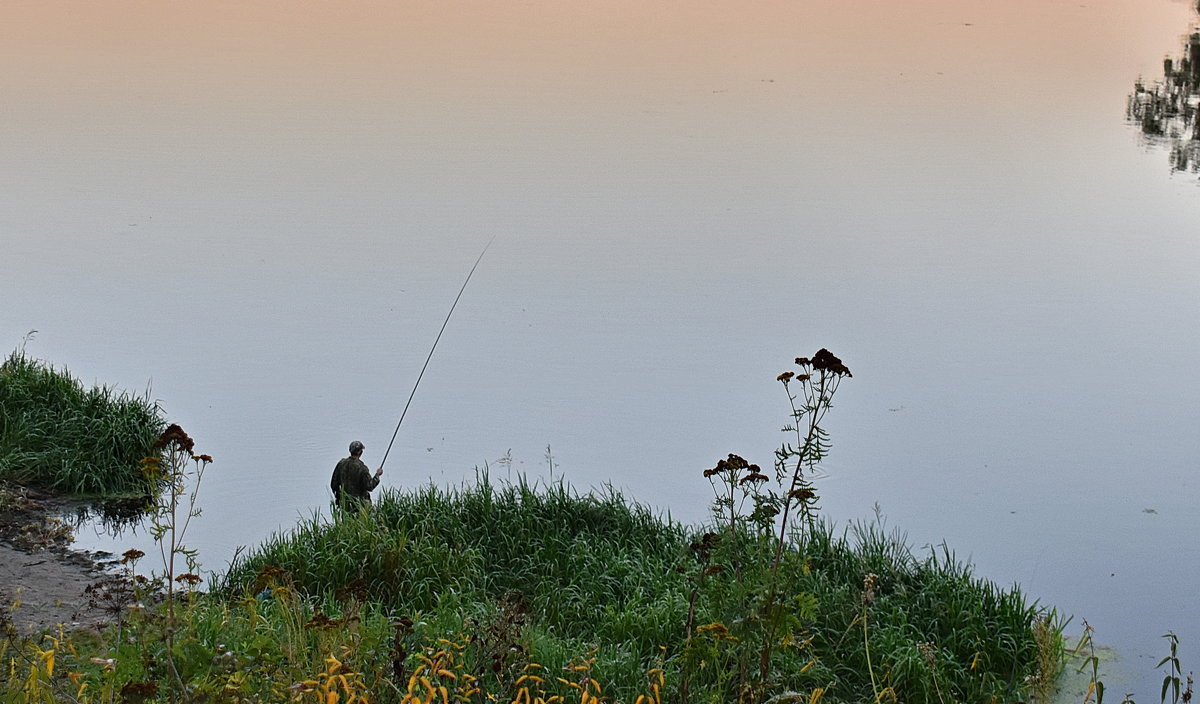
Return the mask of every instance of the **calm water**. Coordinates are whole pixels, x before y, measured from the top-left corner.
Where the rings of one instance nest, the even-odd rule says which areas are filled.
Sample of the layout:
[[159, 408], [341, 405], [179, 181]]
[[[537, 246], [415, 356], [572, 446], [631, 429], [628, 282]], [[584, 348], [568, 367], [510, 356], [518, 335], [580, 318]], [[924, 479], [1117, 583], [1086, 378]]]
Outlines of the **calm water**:
[[[233, 552], [326, 506], [328, 472], [356, 437], [377, 463], [453, 297], [482, 246], [496, 238], [451, 321], [388, 460], [386, 486], [469, 481], [477, 467], [545, 477], [548, 445], [559, 473], [581, 488], [611, 483], [679, 520], [702, 521], [711, 492], [699, 473], [731, 451], [768, 465], [788, 408], [775, 376], [795, 357], [829, 346], [853, 370], [828, 424], [836, 445], [821, 486], [825, 515], [841, 523], [870, 516], [874, 504], [918, 546], [946, 542], [988, 578], [1012, 584], [1090, 624], [1125, 656], [1107, 680], [1111, 691], [1154, 695], [1168, 628], [1180, 633], [1185, 668], [1200, 662], [1194, 505], [1197, 495], [1200, 315], [1200, 183], [1123, 117], [1136, 79], [1154, 80], [1196, 19], [1188, 3], [1165, 0], [856, 3], [810, 0], [753, 3], [365, 2], [298, 9], [281, 2], [113, 3], [7, 3], [0, 10], [0, 301], [0, 339], [11, 348], [35, 328], [28, 350], [92, 381], [145, 390], [214, 457], [191, 540], [208, 569], [220, 570]], [[85, 528], [78, 543], [118, 551], [148, 544], [143, 533], [112, 539]]]

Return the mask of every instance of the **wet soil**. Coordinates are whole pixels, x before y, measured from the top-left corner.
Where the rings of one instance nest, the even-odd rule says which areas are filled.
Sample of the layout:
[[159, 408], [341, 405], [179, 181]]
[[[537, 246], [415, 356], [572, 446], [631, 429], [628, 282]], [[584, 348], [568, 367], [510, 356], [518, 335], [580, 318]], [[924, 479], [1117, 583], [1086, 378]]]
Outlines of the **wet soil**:
[[60, 499], [33, 490], [23, 489], [6, 495], [0, 514], [0, 625], [11, 625], [20, 636], [63, 625], [68, 628], [100, 628], [109, 620], [109, 612], [103, 596], [104, 585], [112, 580], [113, 566], [117, 563], [113, 556], [101, 553], [87, 553], [70, 549], [71, 529], [57, 518], [64, 504]]

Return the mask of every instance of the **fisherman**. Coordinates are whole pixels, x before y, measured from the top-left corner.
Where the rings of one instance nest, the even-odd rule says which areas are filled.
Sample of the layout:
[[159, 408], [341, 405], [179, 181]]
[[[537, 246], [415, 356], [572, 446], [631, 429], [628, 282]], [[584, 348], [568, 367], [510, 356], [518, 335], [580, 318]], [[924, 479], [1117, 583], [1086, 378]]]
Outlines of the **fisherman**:
[[384, 468], [378, 468], [372, 477], [367, 465], [360, 459], [365, 448], [362, 442], [355, 440], [349, 446], [350, 456], [339, 461], [333, 472], [331, 483], [335, 506], [350, 510], [359, 510], [370, 505], [370, 493], [379, 483]]

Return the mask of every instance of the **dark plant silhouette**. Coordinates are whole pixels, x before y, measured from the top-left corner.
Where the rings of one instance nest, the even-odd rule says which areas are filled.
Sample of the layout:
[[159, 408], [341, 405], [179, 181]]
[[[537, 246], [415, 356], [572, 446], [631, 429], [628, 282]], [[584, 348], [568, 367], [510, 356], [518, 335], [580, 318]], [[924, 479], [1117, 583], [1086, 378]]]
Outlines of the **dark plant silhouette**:
[[777, 451], [775, 464], [777, 479], [788, 487], [783, 497], [782, 513], [771, 569], [770, 591], [766, 601], [767, 635], [763, 642], [759, 666], [759, 677], [765, 681], [768, 677], [776, 630], [781, 619], [777, 614], [779, 589], [778, 581], [779, 567], [787, 544], [793, 510], [803, 521], [806, 528], [811, 529], [818, 510], [818, 498], [812, 483], [813, 472], [831, 449], [829, 435], [821, 426], [842, 379], [853, 376], [849, 369], [827, 349], [821, 348], [811, 359], [795, 358], [795, 364], [807, 372], [791, 376], [786, 372], [777, 377], [787, 391], [793, 421], [782, 430], [795, 435], [796, 445], [785, 441]]
[[[720, 689], [732, 692], [738, 701], [755, 701], [769, 688], [772, 657], [781, 634], [787, 634], [783, 641], [803, 643], [802, 620], [811, 603], [800, 594], [788, 604], [781, 603], [780, 567], [799, 533], [812, 530], [818, 509], [818, 496], [812, 484], [813, 474], [830, 449], [829, 435], [821, 426], [841, 381], [852, 373], [840, 359], [823, 347], [814, 356], [794, 359], [800, 371], [785, 371], [776, 377], [786, 390], [791, 416], [783, 430], [790, 436], [775, 452], [775, 486], [759, 466], [732, 452], [702, 474], [714, 486], [713, 516], [719, 531], [708, 533], [691, 545], [695, 562], [687, 621], [687, 659], [691, 667], [701, 668], [718, 661], [728, 674]], [[696, 626], [700, 600], [708, 597], [703, 610], [710, 615], [720, 615], [724, 620]], [[681, 700], [688, 701], [691, 671], [687, 667], [681, 681]], [[713, 578], [721, 583], [709, 588]]]
[[1181, 56], [1164, 58], [1162, 79], [1148, 82], [1139, 77], [1127, 100], [1126, 117], [1132, 123], [1137, 125], [1146, 139], [1152, 144], [1159, 144], [1168, 148], [1171, 172], [1200, 173], [1200, 125], [1197, 120], [1200, 103], [1200, 30], [1186, 36]]
[[[190, 598], [201, 579], [196, 573], [199, 569], [196, 550], [186, 547], [183, 541], [192, 519], [200, 515], [197, 498], [204, 471], [213, 460], [208, 454], [193, 454], [194, 440], [176, 424], [171, 424], [162, 433], [153, 446], [158, 455], [146, 457], [142, 462], [142, 471], [150, 482], [166, 486], [166, 491], [149, 509], [150, 533], [158, 545], [164, 571], [162, 578], [166, 592], [165, 627], [166, 659], [175, 682], [182, 691], [185, 685], [175, 662], [175, 636], [178, 625], [176, 615], [176, 591], [182, 587]], [[183, 559], [187, 567], [187, 572], [177, 573], [179, 557]], [[181, 513], [182, 506], [186, 503], [186, 511]]]

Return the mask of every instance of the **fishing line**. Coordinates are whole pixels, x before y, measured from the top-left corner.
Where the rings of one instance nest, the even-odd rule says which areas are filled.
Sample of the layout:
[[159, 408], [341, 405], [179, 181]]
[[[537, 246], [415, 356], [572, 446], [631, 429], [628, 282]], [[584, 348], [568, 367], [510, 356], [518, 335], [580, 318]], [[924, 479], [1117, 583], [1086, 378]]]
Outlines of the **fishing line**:
[[435, 350], [460, 298], [484, 255], [494, 240], [494, 236], [485, 246], [469, 272], [452, 304], [448, 313], [438, 333], [400, 416], [394, 432], [380, 464], [380, 469], [384, 466], [402, 423]]

